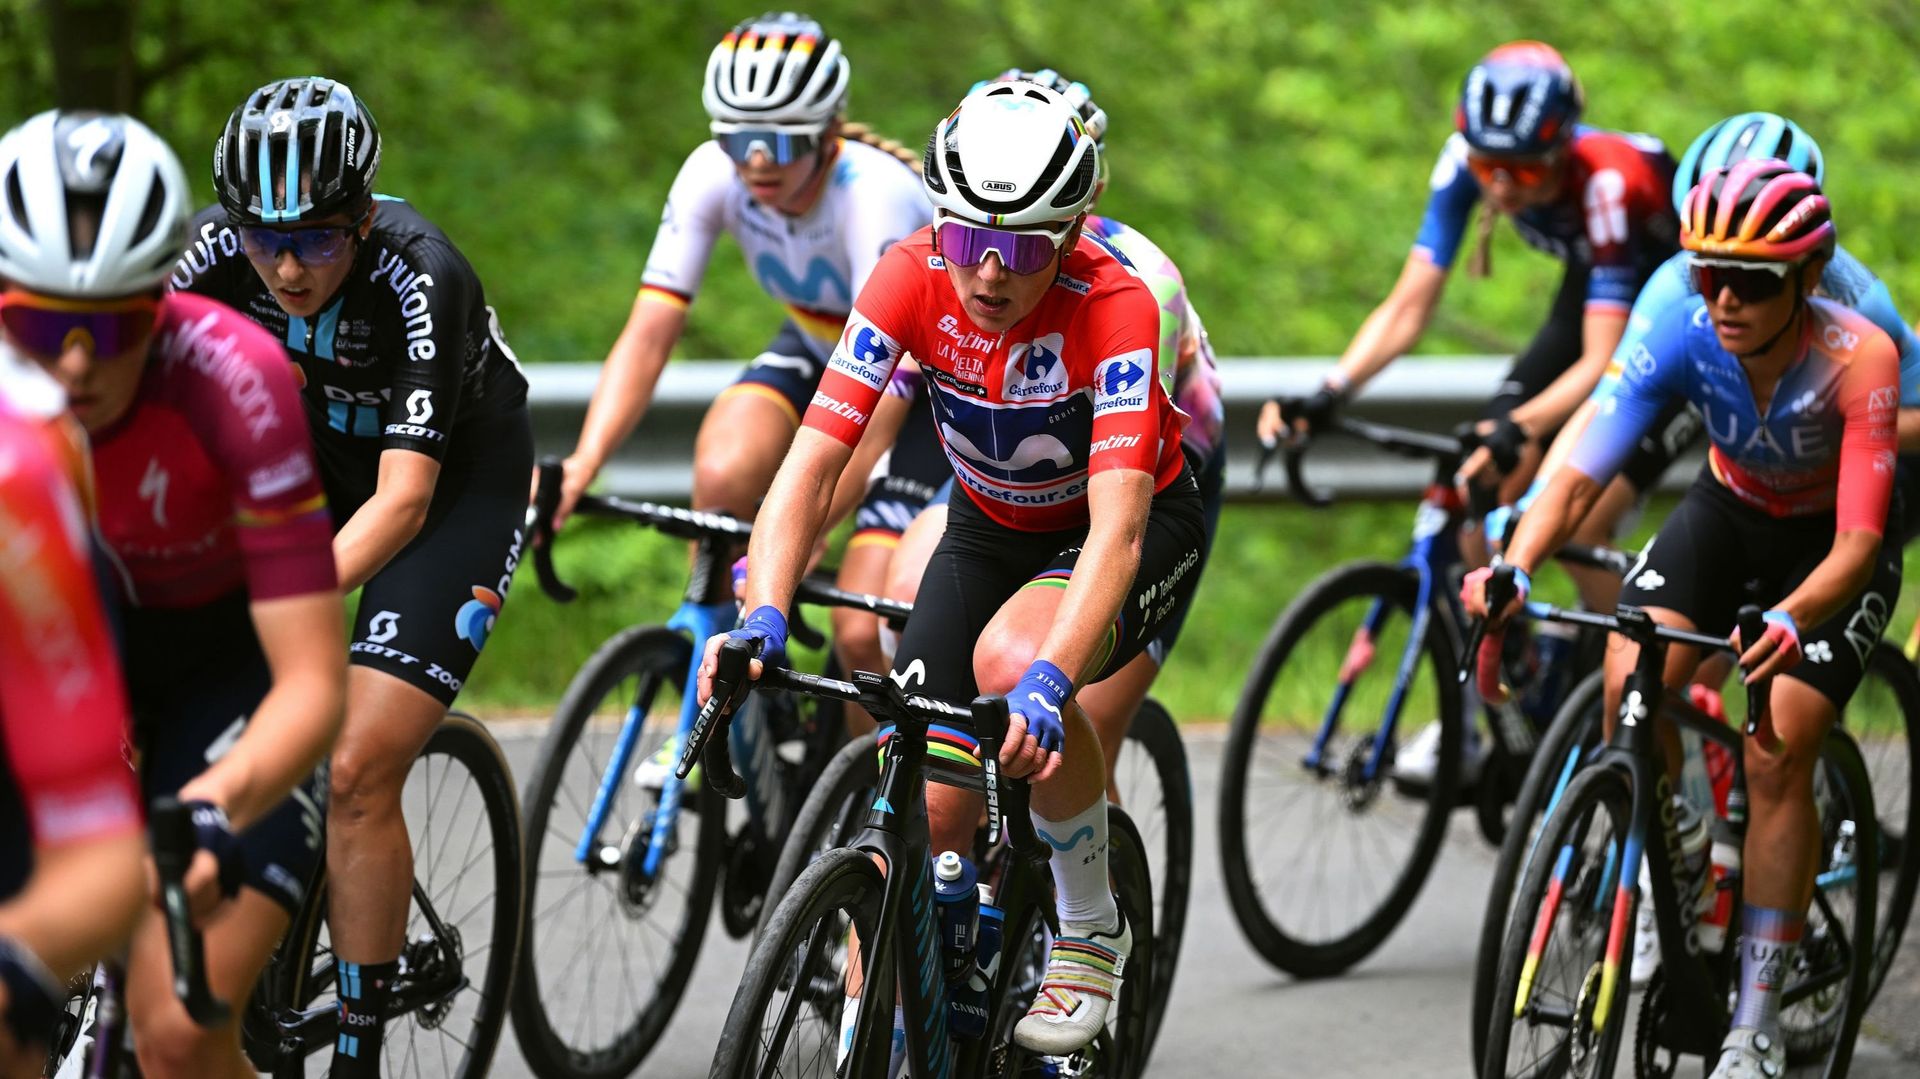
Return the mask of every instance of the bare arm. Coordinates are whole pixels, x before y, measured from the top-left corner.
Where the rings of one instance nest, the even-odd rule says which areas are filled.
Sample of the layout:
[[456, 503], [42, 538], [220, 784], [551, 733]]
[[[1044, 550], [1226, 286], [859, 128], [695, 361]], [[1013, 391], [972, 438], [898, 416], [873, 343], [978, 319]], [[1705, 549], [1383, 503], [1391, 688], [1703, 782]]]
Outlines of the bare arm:
[[831, 529], [855, 511], [867, 492], [880, 457], [894, 446], [912, 408], [913, 399], [889, 394], [882, 396], [873, 416], [833, 492], [830, 509], [824, 523], [825, 529]]
[[1897, 413], [1898, 448], [1903, 453], [1912, 453], [1920, 450], [1920, 408], [1909, 409], [1903, 408]]
[[564, 522], [578, 499], [619, 446], [623, 444], [647, 412], [661, 374], [673, 348], [685, 328], [686, 307], [672, 300], [644, 290], [636, 299], [627, 322], [606, 358], [574, 451], [565, 461], [561, 497], [555, 520], [556, 527]]
[[1078, 684], [1092, 672], [1088, 669], [1124, 603], [1138, 568], [1153, 491], [1153, 475], [1132, 469], [1113, 469], [1092, 475], [1088, 490], [1090, 524], [1077, 566], [1099, 569], [1095, 572], [1075, 573], [1070, 579], [1053, 622], [1034, 657], [1051, 662]]
[[49, 970], [62, 983], [127, 939], [147, 897], [144, 834], [134, 831], [35, 849], [33, 873], [24, 888], [0, 907], [0, 935], [23, 943]]
[[247, 723], [245, 731], [227, 754], [181, 788], [181, 800], [205, 799], [225, 809], [236, 833], [280, 802], [328, 754], [339, 728], [344, 706], [346, 658], [343, 605], [338, 594], [325, 591], [256, 602], [251, 605], [252, 618], [272, 675], [272, 686]]
[[362, 586], [415, 537], [425, 521], [442, 465], [426, 454], [406, 449], [389, 449], [381, 452], [376, 491], [353, 515], [334, 537], [334, 552], [342, 593]]
[[1582, 322], [1583, 349], [1581, 357], [1537, 395], [1513, 410], [1512, 419], [1535, 437], [1560, 427], [1588, 399], [1599, 382], [1625, 331], [1628, 319], [1625, 312], [1604, 308], [1587, 310]]
[[1795, 590], [1774, 606], [1790, 615], [1798, 626], [1813, 627], [1826, 621], [1859, 595], [1872, 578], [1875, 558], [1882, 544], [1881, 535], [1865, 529], [1855, 529], [1837, 534], [1828, 555], [1815, 567]]
[[[1575, 468], [1565, 467], [1555, 473], [1546, 488], [1522, 518], [1514, 538], [1508, 545], [1504, 560], [1530, 575], [1570, 537], [1604, 491], [1604, 485]], [[1467, 613], [1473, 617], [1487, 617], [1484, 587], [1469, 589], [1463, 596]], [[1516, 602], [1489, 619], [1490, 625], [1496, 629], [1519, 608]]]
[[[1423, 253], [1410, 253], [1390, 294], [1368, 316], [1325, 381], [1343, 396], [1351, 396], [1394, 360], [1417, 345], [1445, 287], [1448, 271], [1433, 264]], [[1258, 437], [1271, 444], [1283, 435], [1280, 411], [1273, 402], [1266, 403], [1257, 422]]]

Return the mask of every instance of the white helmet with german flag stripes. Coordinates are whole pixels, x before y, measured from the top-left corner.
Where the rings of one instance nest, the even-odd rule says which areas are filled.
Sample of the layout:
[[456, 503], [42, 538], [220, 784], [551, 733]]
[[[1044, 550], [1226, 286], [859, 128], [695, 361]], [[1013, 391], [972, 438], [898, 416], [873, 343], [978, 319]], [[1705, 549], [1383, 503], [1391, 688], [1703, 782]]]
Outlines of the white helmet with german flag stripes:
[[809, 16], [793, 12], [770, 12], [733, 27], [710, 53], [702, 99], [711, 119], [723, 123], [811, 125], [823, 128], [844, 109], [851, 68], [837, 41]]
[[1055, 223], [1075, 217], [1088, 208], [1095, 196], [1099, 165], [1098, 142], [1072, 103], [1053, 89], [1030, 82], [991, 83], [968, 96], [937, 126], [928, 143], [922, 177], [929, 200], [942, 214], [977, 224], [1018, 228]]

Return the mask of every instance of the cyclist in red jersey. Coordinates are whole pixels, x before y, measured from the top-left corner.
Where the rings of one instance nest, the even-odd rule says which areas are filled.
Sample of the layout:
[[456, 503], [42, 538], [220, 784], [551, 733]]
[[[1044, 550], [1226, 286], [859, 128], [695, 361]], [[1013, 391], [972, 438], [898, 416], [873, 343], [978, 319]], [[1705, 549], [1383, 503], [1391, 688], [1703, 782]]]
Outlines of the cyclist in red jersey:
[[[1456, 132], [1444, 146], [1431, 177], [1432, 194], [1418, 236], [1392, 292], [1370, 316], [1308, 405], [1303, 428], [1322, 421], [1395, 359], [1415, 347], [1437, 306], [1477, 202], [1485, 202], [1476, 271], [1482, 273], [1493, 213], [1509, 216], [1525, 242], [1562, 260], [1567, 268], [1546, 322], [1503, 380], [1479, 425], [1487, 446], [1462, 468], [1469, 478], [1484, 470], [1531, 475], [1544, 440], [1566, 420], [1597, 384], [1624, 330], [1633, 299], [1648, 276], [1675, 251], [1676, 229], [1668, 193], [1675, 164], [1659, 140], [1580, 125], [1585, 95], [1559, 52], [1539, 41], [1515, 41], [1494, 49], [1467, 74], [1456, 113]], [[1282, 434], [1278, 406], [1269, 402], [1259, 419], [1260, 436], [1270, 443]]]
[[[325, 779], [319, 766], [339, 726], [344, 696], [345, 634], [323, 495], [290, 364], [277, 341], [242, 315], [209, 299], [161, 292], [186, 237], [189, 190], [177, 159], [152, 132], [126, 116], [47, 112], [0, 139], [0, 182], [18, 195], [0, 205], [0, 275], [10, 283], [0, 310], [4, 341], [55, 376], [93, 441], [102, 539], [123, 586], [127, 680], [144, 796], [175, 794], [192, 808], [200, 851], [187, 879], [195, 913], [204, 926], [209, 986], [222, 999], [243, 1001], [290, 920], [317, 861]], [[137, 929], [129, 956], [127, 994], [142, 1071], [148, 1075], [249, 1075], [235, 1024], [212, 1031], [193, 1024], [175, 997], [164, 926], [156, 910]]]
[[59, 450], [40, 418], [14, 410], [9, 380], [0, 379], [0, 1020], [0, 1076], [39, 1076], [45, 1061], [45, 1039], [65, 998], [65, 981], [127, 940], [148, 891], [141, 867], [143, 841], [134, 777], [120, 753], [127, 715], [125, 693], [88, 560], [87, 523]]
[[[1076, 689], [1124, 667], [1190, 597], [1204, 526], [1200, 494], [1181, 452], [1181, 417], [1159, 382], [1159, 309], [1151, 291], [1104, 247], [1079, 235], [1098, 172], [1098, 146], [1071, 104], [1047, 87], [994, 84], [965, 99], [930, 139], [922, 180], [937, 210], [935, 224], [889, 249], [860, 295], [762, 513], [789, 526], [754, 534], [744, 624], [736, 633], [771, 654], [784, 647], [787, 609], [835, 485], [902, 354], [912, 352], [929, 381], [936, 427], [957, 479], [947, 532], [931, 559], [893, 665], [896, 682], [932, 696], [965, 700], [980, 692], [1006, 694], [1014, 717], [1000, 760], [1009, 775], [1032, 779], [1035, 826], [1060, 854], [1052, 861], [1061, 925], [1038, 998], [1014, 1034], [1031, 1051], [1059, 1056], [1085, 1045], [1102, 1026], [1133, 938], [1108, 889], [1103, 759], [1092, 727], [1073, 699]], [[968, 850], [981, 806], [977, 797], [942, 786], [927, 790], [932, 849]], [[709, 642], [701, 692], [708, 695], [718, 636]]]

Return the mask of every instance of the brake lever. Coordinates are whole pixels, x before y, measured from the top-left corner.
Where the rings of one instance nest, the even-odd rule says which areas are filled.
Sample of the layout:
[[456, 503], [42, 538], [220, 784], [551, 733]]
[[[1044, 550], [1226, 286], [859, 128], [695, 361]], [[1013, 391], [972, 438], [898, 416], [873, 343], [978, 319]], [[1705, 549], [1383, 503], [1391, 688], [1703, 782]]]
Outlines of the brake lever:
[[[728, 798], [740, 798], [745, 792], [744, 780], [733, 771], [726, 737], [714, 739], [715, 727], [723, 716], [729, 715], [750, 687], [749, 675], [752, 652], [747, 641], [730, 639], [724, 642], [718, 653], [713, 681], [714, 692], [698, 713], [675, 769], [676, 776], [685, 781], [698, 761], [706, 766], [706, 781]], [[698, 687], [688, 686], [687, 692], [696, 692]]]
[[558, 506], [564, 472], [560, 458], [548, 456], [540, 459], [535, 498], [528, 515], [527, 525], [533, 547], [533, 561], [541, 590], [556, 602], [568, 603], [577, 598], [577, 591], [560, 580], [553, 563], [552, 554], [555, 537], [553, 519]]
[[[1748, 737], [1755, 738], [1764, 749], [1772, 750], [1778, 744], [1770, 714], [1770, 678], [1746, 686], [1747, 698], [1747, 714], [1745, 732]], [[1741, 647], [1743, 652], [1765, 635], [1766, 625], [1762, 609], [1756, 605], [1749, 604], [1741, 607], [1737, 617]]]
[[190, 810], [173, 796], [157, 798], [149, 809], [150, 836], [159, 883], [165, 927], [174, 970], [173, 990], [194, 1023], [206, 1029], [224, 1025], [232, 1017], [230, 1004], [214, 996], [207, 981], [203, 937], [192, 924], [184, 878], [198, 849]]

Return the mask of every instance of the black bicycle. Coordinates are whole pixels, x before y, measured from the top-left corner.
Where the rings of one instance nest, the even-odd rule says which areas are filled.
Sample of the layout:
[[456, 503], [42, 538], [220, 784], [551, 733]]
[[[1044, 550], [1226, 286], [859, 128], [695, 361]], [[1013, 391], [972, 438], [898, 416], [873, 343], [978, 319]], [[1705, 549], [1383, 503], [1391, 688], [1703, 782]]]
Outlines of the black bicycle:
[[[781, 901], [756, 945], [725, 1025], [711, 1073], [714, 1077], [884, 1075], [891, 1053], [895, 989], [905, 1018], [907, 1066], [916, 1077], [1082, 1075], [1127, 1079], [1138, 1074], [1151, 1020], [1149, 994], [1121, 991], [1107, 1030], [1068, 1061], [1036, 1061], [1010, 1039], [1043, 974], [1054, 911], [1046, 847], [1032, 831], [1025, 784], [1003, 782], [996, 761], [1009, 717], [1004, 698], [980, 697], [969, 708], [905, 693], [891, 680], [862, 671], [850, 683], [768, 667], [759, 686], [860, 704], [879, 721], [896, 725], [885, 745], [876, 795], [852, 843], [826, 852], [806, 869]], [[991, 855], [981, 869], [1004, 927], [998, 957], [986, 965], [982, 1037], [954, 1038], [949, 1029], [950, 994], [934, 904], [924, 797], [928, 778], [978, 789], [985, 796]], [[1155, 962], [1152, 888], [1142, 844], [1124, 810], [1110, 812], [1110, 865], [1117, 898], [1135, 941], [1122, 973], [1130, 985], [1151, 984]], [[691, 768], [696, 754], [708, 776], [731, 774], [727, 738], [708, 737], [718, 714], [747, 688], [745, 644], [731, 643], [721, 651], [712, 699], [680, 768]], [[976, 765], [953, 765], [928, 751], [932, 723], [974, 738]], [[857, 971], [862, 990], [844, 1054], [840, 1035], [848, 966]]]
[[[1151, 697], [1142, 704], [1131, 723], [1115, 769], [1113, 805], [1126, 808], [1144, 843], [1154, 892], [1155, 963], [1150, 991], [1152, 1021], [1141, 1059], [1149, 1057], [1166, 1008], [1183, 939], [1191, 889], [1193, 826], [1191, 781], [1184, 744], [1172, 717]], [[878, 735], [850, 740], [820, 775], [795, 821], [768, 890], [771, 897], [783, 896], [807, 866], [826, 851], [848, 844], [862, 827], [880, 777]], [[899, 604], [897, 612], [877, 612], [902, 619], [911, 609]]]
[[[1869, 1005], [1878, 992], [1899, 949], [1920, 880], [1920, 855], [1909, 838], [1920, 834], [1920, 801], [1910, 797], [1913, 756], [1920, 738], [1920, 677], [1898, 647], [1882, 639], [1870, 651], [1864, 677], [1842, 718], [1866, 762], [1880, 833], [1879, 892], [1875, 907], [1875, 959], [1869, 989]], [[1604, 672], [1594, 671], [1573, 690], [1542, 740], [1513, 805], [1509, 831], [1494, 865], [1476, 960], [1471, 1020], [1475, 1068], [1481, 1063], [1500, 959], [1515, 892], [1530, 860], [1538, 853], [1542, 822], [1559, 802], [1579, 770], [1603, 746]], [[1733, 721], [1742, 721], [1731, 696], [1725, 700]]]
[[[1497, 845], [1506, 830], [1506, 809], [1556, 703], [1554, 685], [1570, 686], [1599, 660], [1598, 638], [1555, 639], [1559, 648], [1530, 672], [1527, 653], [1515, 653], [1509, 683], [1526, 688], [1503, 706], [1486, 706], [1454, 677], [1465, 655], [1458, 585], [1466, 569], [1456, 536], [1469, 511], [1453, 480], [1468, 446], [1452, 437], [1340, 417], [1334, 428], [1393, 453], [1432, 461], [1434, 474], [1416, 513], [1409, 552], [1398, 564], [1362, 560], [1335, 567], [1308, 584], [1276, 620], [1254, 662], [1235, 710], [1223, 759], [1219, 824], [1223, 875], [1233, 912], [1246, 938], [1269, 963], [1300, 978], [1336, 975], [1373, 953], [1397, 927], [1429, 876], [1454, 808], [1472, 804], [1483, 835]], [[1432, 779], [1415, 784], [1395, 773], [1410, 721], [1438, 726], [1438, 750]], [[1477, 783], [1465, 789], [1459, 774], [1469, 726], [1482, 710], [1493, 741]], [[1295, 497], [1316, 508], [1332, 502], [1302, 477], [1303, 446], [1286, 451], [1286, 475]], [[1569, 545], [1568, 559], [1625, 568], [1620, 552]], [[1331, 892], [1325, 874], [1302, 871], [1330, 861], [1343, 867], [1341, 890]], [[1310, 820], [1313, 826], [1283, 834], [1274, 822]]]
[[[401, 798], [415, 862], [411, 904], [398, 974], [387, 1007], [383, 1075], [477, 1077], [487, 1074], [503, 1027], [521, 920], [521, 841], [518, 805], [506, 759], [485, 726], [471, 716], [451, 711], [436, 728], [409, 773]], [[184, 896], [164, 891], [178, 991], [195, 1020], [211, 1027], [239, 1015], [243, 1048], [254, 1067], [279, 1079], [304, 1078], [308, 1058], [336, 1045], [338, 967], [326, 933], [327, 878], [324, 860], [308, 884], [302, 905], [243, 1008], [231, 1009], [206, 993], [197, 936], [186, 931]], [[132, 1076], [139, 1072], [127, 1043], [122, 971], [106, 962], [74, 990], [53, 1046], [47, 1075]], [[178, 820], [155, 813], [155, 858], [164, 881], [183, 874], [192, 853], [190, 822], [183, 842]], [[325, 824], [317, 810], [311, 823], [317, 832]]]
[[[550, 1079], [608, 1079], [629, 1074], [651, 1053], [683, 997], [717, 896], [724, 926], [735, 938], [749, 934], [769, 904], [769, 883], [799, 806], [845, 737], [840, 703], [776, 693], [754, 693], [728, 731], [743, 767], [745, 809], [729, 820], [728, 803], [707, 776], [678, 776], [670, 765], [689, 738], [698, 710], [687, 687], [704, 641], [738, 621], [729, 572], [732, 555], [751, 536], [751, 526], [731, 516], [591, 495], [578, 503], [577, 514], [625, 521], [695, 543], [684, 603], [666, 623], [626, 627], [604, 643], [576, 674], [555, 714], [526, 787], [528, 894], [522, 974], [514, 988], [512, 1019], [524, 1054], [537, 1073]], [[552, 516], [558, 494], [558, 462], [543, 460], [533, 515], [534, 563], [543, 591], [560, 603], [575, 597], [554, 570]], [[883, 598], [843, 591], [809, 577], [798, 592], [798, 603], [845, 606], [904, 616]], [[797, 646], [822, 650], [826, 640], [796, 612], [791, 631]]]
[[[1729, 652], [1725, 639], [1657, 625], [1641, 608], [1623, 607], [1610, 617], [1529, 602], [1528, 618], [1577, 624], [1618, 633], [1640, 645], [1637, 666], [1626, 682], [1612, 739], [1573, 779], [1547, 820], [1514, 902], [1517, 915], [1507, 926], [1488, 1026], [1481, 1076], [1611, 1076], [1628, 1022], [1626, 957], [1632, 955], [1639, 860], [1647, 859], [1663, 966], [1641, 1001], [1633, 1048], [1636, 1076], [1672, 1076], [1683, 1054], [1714, 1060], [1728, 1028], [1738, 949], [1702, 947], [1692, 925], [1693, 896], [1679, 896], [1675, 873], [1681, 841], [1670, 805], [1670, 787], [1655, 730], [1662, 717], [1728, 748], [1735, 766], [1728, 824], [1736, 846], [1744, 834], [1746, 797], [1739, 732], [1705, 715], [1665, 688], [1662, 678], [1669, 643]], [[1816, 775], [1816, 799], [1821, 811], [1821, 855], [1805, 938], [1781, 993], [1783, 1034], [1792, 1061], [1821, 1063], [1825, 1076], [1845, 1075], [1868, 995], [1880, 841], [1866, 768], [1852, 739], [1838, 727], [1827, 736]], [[1725, 939], [1738, 940], [1741, 876], [1733, 871], [1720, 883], [1735, 914]], [[1748, 713], [1748, 733], [1764, 729], [1767, 686], [1757, 686]], [[1510, 571], [1502, 570], [1489, 583], [1489, 605], [1500, 606], [1513, 595]], [[1741, 611], [1742, 631], [1752, 640], [1761, 612], [1753, 606]]]

